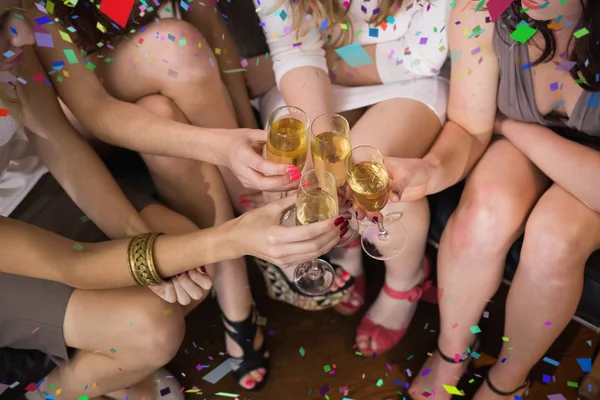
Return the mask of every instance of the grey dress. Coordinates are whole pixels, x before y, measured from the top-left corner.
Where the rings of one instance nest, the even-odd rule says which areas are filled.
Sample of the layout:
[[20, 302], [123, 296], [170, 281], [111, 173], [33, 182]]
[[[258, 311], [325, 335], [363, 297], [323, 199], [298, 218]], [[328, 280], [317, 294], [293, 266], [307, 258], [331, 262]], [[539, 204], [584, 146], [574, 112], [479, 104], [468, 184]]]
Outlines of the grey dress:
[[530, 69], [522, 69], [522, 66], [530, 62], [527, 45], [517, 43], [513, 46], [513, 40], [509, 38], [510, 31], [499, 22], [495, 26], [493, 41], [494, 49], [499, 60], [500, 72], [500, 78], [497, 101], [499, 110], [508, 117], [515, 120], [534, 123], [546, 126], [562, 136], [600, 151], [600, 106], [598, 106], [598, 93], [583, 91], [575, 106], [570, 119], [552, 114], [542, 115], [538, 110], [534, 95], [533, 82]]

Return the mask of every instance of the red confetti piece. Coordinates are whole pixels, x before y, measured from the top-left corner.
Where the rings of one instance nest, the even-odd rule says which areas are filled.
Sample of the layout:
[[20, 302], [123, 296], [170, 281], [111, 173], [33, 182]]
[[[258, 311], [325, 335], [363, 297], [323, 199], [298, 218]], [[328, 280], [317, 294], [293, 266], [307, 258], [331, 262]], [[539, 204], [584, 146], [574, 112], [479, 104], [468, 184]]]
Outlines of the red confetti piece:
[[100, 11], [104, 13], [116, 23], [123, 28], [125, 28], [130, 14], [134, 4], [134, 0], [102, 0], [100, 7]]

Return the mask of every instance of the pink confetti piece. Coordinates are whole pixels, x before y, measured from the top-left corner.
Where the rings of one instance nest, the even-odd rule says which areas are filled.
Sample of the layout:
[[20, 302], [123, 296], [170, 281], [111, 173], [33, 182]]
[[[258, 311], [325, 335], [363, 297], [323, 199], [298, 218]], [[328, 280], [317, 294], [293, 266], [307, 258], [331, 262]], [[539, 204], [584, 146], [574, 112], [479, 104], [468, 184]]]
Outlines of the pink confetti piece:
[[31, 333], [31, 334], [35, 334], [38, 330], [39, 331], [40, 328], [38, 327], [34, 329]]

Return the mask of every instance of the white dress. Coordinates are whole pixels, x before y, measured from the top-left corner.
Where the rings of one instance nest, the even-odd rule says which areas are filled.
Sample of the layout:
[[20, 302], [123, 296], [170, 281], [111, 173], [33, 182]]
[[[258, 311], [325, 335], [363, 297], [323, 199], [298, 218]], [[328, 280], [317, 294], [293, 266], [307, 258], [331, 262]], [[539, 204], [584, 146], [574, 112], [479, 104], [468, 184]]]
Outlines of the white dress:
[[[0, 116], [0, 216], [8, 217], [31, 190], [42, 176], [48, 171], [38, 156], [36, 156], [22, 128], [12, 116], [9, 115], [4, 117]], [[0, 108], [3, 108], [0, 103]]]
[[[353, 46], [376, 45], [376, 64], [380, 79], [385, 84], [369, 86], [353, 87], [333, 85], [335, 112], [341, 112], [371, 105], [391, 98], [410, 98], [421, 102], [433, 110], [443, 123], [445, 119], [449, 86], [447, 77], [439, 76], [448, 54], [447, 26], [450, 10], [450, 0], [405, 0], [394, 16], [387, 18], [385, 23], [377, 27], [369, 26], [368, 21], [378, 7], [378, 1], [353, 0], [348, 14], [353, 30]], [[264, 124], [271, 111], [285, 104], [278, 88], [282, 77], [288, 72], [298, 67], [311, 66], [328, 72], [324, 48], [326, 37], [320, 26], [324, 23], [308, 16], [298, 34], [292, 30], [293, 21], [291, 0], [254, 0], [269, 47], [278, 86], [261, 98], [260, 109]], [[341, 31], [338, 27], [334, 36]]]

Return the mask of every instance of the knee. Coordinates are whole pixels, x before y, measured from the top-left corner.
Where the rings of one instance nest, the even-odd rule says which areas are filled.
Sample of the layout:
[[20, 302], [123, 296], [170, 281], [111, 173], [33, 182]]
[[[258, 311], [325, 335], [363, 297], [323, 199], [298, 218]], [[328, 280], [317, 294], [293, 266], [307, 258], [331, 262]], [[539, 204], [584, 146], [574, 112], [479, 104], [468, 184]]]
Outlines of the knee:
[[[163, 51], [167, 53], [170, 70], [168, 78], [201, 79], [220, 80], [220, 74], [211, 48], [199, 30], [191, 24], [185, 21], [177, 19], [166, 19], [161, 21], [159, 28], [159, 35], [166, 37], [176, 37], [179, 42], [175, 47], [173, 52], [171, 43], [167, 43], [169, 47], [162, 47]], [[182, 32], [186, 33], [185, 38], [181, 39]], [[186, 40], [185, 44], [181, 43], [181, 40]]]
[[153, 298], [148, 297], [133, 309], [132, 322], [136, 363], [140, 364], [147, 368], [157, 369], [169, 363], [176, 355], [183, 340], [185, 331], [185, 324], [183, 312], [180, 306], [176, 304], [171, 305], [160, 300], [156, 295], [149, 293]]
[[[142, 98], [136, 101], [136, 104], [140, 106], [158, 116], [172, 120], [179, 120], [181, 113], [173, 101], [166, 97], [161, 95], [151, 95]], [[182, 122], [187, 122], [185, 121], [179, 121]]]
[[459, 254], [468, 249], [472, 249], [483, 254], [506, 251], [518, 236], [522, 229], [527, 210], [520, 204], [518, 195], [495, 185], [491, 182], [465, 191], [458, 207], [452, 216], [448, 225], [450, 245], [455, 254]]
[[569, 217], [568, 213], [556, 210], [534, 210], [528, 220], [525, 229], [525, 236], [520, 259], [519, 270], [532, 275], [539, 281], [544, 281], [550, 284], [559, 284], [570, 281], [575, 277], [582, 276], [575, 268], [580, 267], [582, 272], [586, 261], [591, 253], [590, 247], [585, 243], [586, 239], [585, 227], [581, 224]]

